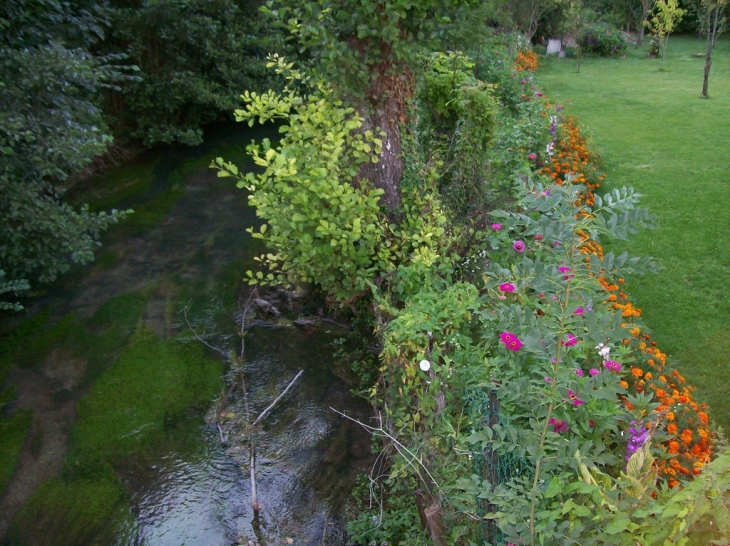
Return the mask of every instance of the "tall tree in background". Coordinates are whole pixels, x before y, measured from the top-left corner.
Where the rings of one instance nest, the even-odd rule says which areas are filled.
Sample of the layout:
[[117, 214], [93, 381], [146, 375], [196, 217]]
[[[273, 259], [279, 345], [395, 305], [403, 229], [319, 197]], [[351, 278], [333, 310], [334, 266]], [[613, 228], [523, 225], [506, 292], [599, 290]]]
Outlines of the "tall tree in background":
[[232, 112], [240, 103], [240, 94], [245, 90], [265, 89], [274, 85], [271, 73], [265, 66], [267, 54], [282, 51], [283, 35], [270, 27], [258, 10], [261, 2], [256, 0], [113, 0], [112, 34], [106, 45], [107, 50], [128, 53], [131, 63], [140, 67], [141, 80], [124, 85], [123, 90], [112, 95], [110, 113], [115, 123], [115, 134], [141, 140], [146, 146], [158, 143], [179, 143], [194, 145], [202, 142], [202, 127], [215, 120], [230, 118]]
[[709, 78], [712, 62], [712, 51], [719, 35], [723, 32], [726, 20], [725, 15], [725, 11], [728, 5], [728, 0], [703, 0], [700, 14], [702, 25], [706, 34], [706, 41], [705, 62], [702, 91], [702, 97], [709, 98]]
[[[62, 186], [96, 157], [104, 152], [112, 141], [105, 124], [98, 91], [114, 85], [123, 75], [113, 66], [119, 57], [96, 58], [88, 50], [102, 37], [107, 13], [104, 8], [93, 4], [86, 6], [54, 0], [16, 0], [3, 3], [0, 12], [0, 164], [0, 295], [15, 296], [37, 283], [50, 282], [74, 264], [90, 261], [101, 230], [121, 218], [121, 214], [92, 213], [85, 207], [75, 209], [62, 200]], [[17, 300], [0, 302], [0, 309], [19, 308]]]
[[640, 20], [637, 25], [637, 45], [642, 45], [644, 36], [645, 29], [647, 24], [650, 12], [655, 0], [641, 0], [641, 16]]
[[561, 4], [563, 0], [514, 0], [507, 4], [513, 22], [521, 33], [525, 34], [529, 40], [532, 40], [544, 15]]
[[407, 105], [414, 91], [414, 76], [412, 67], [416, 61], [420, 46], [445, 37], [445, 29], [461, 9], [477, 3], [472, 0], [424, 0], [417, 2], [409, 0], [303, 0], [293, 1], [276, 0], [267, 4], [269, 12], [285, 23], [300, 44], [312, 57], [321, 72], [336, 86], [343, 98], [354, 104], [366, 122], [362, 130], [384, 133], [382, 150], [378, 163], [370, 163], [361, 167], [361, 175], [385, 192], [382, 199], [386, 208], [394, 212], [401, 203], [400, 184], [403, 173], [401, 126], [409, 117]]

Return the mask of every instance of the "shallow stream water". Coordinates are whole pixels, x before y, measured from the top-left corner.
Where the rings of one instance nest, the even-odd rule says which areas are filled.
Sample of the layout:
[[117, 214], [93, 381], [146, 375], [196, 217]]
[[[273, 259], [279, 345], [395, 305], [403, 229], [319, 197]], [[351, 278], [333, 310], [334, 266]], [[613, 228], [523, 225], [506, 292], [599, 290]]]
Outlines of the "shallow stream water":
[[[360, 426], [336, 413], [333, 408], [366, 422], [369, 408], [365, 402], [350, 395], [347, 385], [333, 374], [332, 341], [337, 334], [321, 326], [304, 330], [282, 321], [275, 325], [264, 323], [247, 331], [245, 357], [234, 367], [220, 353], [210, 352], [228, 364], [224, 396], [214, 402], [191, 434], [194, 440], [150, 460], [132, 461], [119, 470], [128, 493], [130, 515], [111, 543], [117, 546], [147, 545], [156, 546], [258, 544], [346, 544], [344, 525], [356, 473], [366, 472], [372, 460], [369, 438]], [[143, 196], [131, 197], [117, 206], [138, 208], [141, 199], [155, 198], [175, 188], [183, 195], [161, 222], [143, 232], [106, 237], [104, 249], [114, 260], [113, 266], [91, 266], [58, 283], [28, 312], [50, 311], [56, 319], [70, 313], [89, 317], [110, 297], [156, 286], [144, 312], [145, 325], [161, 337], [179, 336], [191, 327], [180, 317], [186, 302], [160, 278], [175, 278], [209, 291], [202, 307], [191, 310], [194, 328], [205, 328], [205, 342], [224, 351], [238, 350], [237, 326], [231, 313], [221, 321], [221, 309], [235, 309], [237, 303], [222, 301], [225, 295], [215, 294], [214, 279], [233, 263], [249, 261], [251, 252], [245, 228], [257, 221], [242, 190], [223, 186], [206, 164], [218, 154], [242, 164], [244, 144], [263, 134], [230, 129], [201, 148], [154, 151], [110, 173], [124, 183], [124, 172], [150, 172], [154, 179]], [[0, 499], [0, 536], [7, 531], [13, 519], [41, 483], [60, 474], [82, 387], [83, 364], [53, 352], [45, 361], [29, 368], [13, 367], [8, 380], [18, 387], [14, 409], [33, 409], [33, 432], [37, 445], [24, 447], [16, 474]], [[288, 393], [255, 430], [246, 425], [278, 396], [300, 370], [304, 372]], [[256, 445], [256, 483], [260, 509], [256, 515], [251, 507], [250, 445]]]

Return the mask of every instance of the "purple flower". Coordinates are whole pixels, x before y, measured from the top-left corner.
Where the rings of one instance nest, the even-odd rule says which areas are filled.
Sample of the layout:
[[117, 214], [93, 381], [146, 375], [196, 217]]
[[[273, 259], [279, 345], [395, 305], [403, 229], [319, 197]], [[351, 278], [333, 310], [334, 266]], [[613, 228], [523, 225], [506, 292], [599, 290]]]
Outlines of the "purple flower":
[[522, 341], [513, 334], [508, 332], [504, 332], [500, 334], [500, 339], [508, 350], [513, 351], [519, 351], [523, 345]]
[[502, 225], [498, 223], [494, 223], [491, 225], [491, 229], [498, 231], [502, 229]]
[[649, 432], [642, 421], [631, 421], [629, 431], [628, 429], [629, 437], [627, 447], [626, 458], [627, 462], [633, 454], [644, 446], [649, 437]]
[[601, 371], [595, 368], [591, 368], [589, 371], [589, 374], [593, 377], [594, 377], [602, 372]]
[[515, 291], [515, 287], [513, 284], [509, 283], [503, 283], [498, 286], [498, 287], [500, 291], [510, 293], [508, 292], [513, 292]]
[[622, 368], [622, 365], [618, 362], [611, 360], [608, 360], [604, 361], [604, 367], [608, 370], [614, 372], [620, 372]]
[[523, 253], [524, 252], [526, 247], [525, 243], [521, 240], [518, 240], [513, 243], [513, 249], [519, 253]]
[[573, 346], [577, 344], [578, 340], [574, 335], [569, 333], [568, 335], [567, 333], [567, 339], [562, 343], [566, 346]]

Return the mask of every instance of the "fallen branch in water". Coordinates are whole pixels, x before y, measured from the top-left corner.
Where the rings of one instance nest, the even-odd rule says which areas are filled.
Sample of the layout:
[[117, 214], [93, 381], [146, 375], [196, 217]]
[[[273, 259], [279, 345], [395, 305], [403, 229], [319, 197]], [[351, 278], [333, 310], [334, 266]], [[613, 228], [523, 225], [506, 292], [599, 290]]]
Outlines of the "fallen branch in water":
[[262, 412], [253, 423], [252, 426], [254, 426], [258, 424], [275, 406], [287, 393], [303, 373], [303, 370], [300, 370], [297, 375], [293, 378], [283, 392]]

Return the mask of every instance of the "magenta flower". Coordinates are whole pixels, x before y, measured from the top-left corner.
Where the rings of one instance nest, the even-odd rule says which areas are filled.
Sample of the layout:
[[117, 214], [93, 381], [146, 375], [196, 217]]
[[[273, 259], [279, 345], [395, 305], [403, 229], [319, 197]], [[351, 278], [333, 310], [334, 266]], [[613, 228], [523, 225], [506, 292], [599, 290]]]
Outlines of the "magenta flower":
[[532, 161], [536, 160], [537, 156], [535, 153], [531, 153], [527, 156], [528, 158], [528, 159]]
[[549, 418], [548, 424], [553, 426], [553, 431], [557, 433], [568, 432], [568, 426], [565, 421], [559, 421], [554, 418]]
[[513, 351], [519, 351], [523, 345], [522, 341], [513, 334], [508, 332], [504, 332], [500, 334], [500, 339], [508, 350]]
[[579, 316], [584, 314], [585, 312], [583, 308], [581, 307], [577, 307], [573, 313], [573, 314]]
[[526, 247], [525, 243], [521, 240], [518, 240], [514, 242], [513, 246], [514, 250], [518, 252], [518, 253], [522, 253], [524, 252]]
[[502, 229], [502, 225], [498, 223], [494, 223], [491, 225], [491, 229], [498, 231]]
[[572, 270], [570, 269], [572, 268], [565, 266], [560, 266], [559, 268], [558, 266], [558, 271], [562, 273], [566, 273]]
[[567, 333], [567, 339], [562, 343], [566, 346], [573, 346], [577, 344], [578, 340], [574, 335], [569, 333], [568, 335]]
[[606, 360], [604, 363], [604, 367], [608, 370], [614, 372], [620, 372], [622, 368], [622, 365], [618, 362], [611, 360]]
[[580, 400], [577, 395], [573, 391], [569, 389], [568, 392], [568, 397], [571, 404], [577, 407], [584, 404], [584, 401]]
[[534, 236], [534, 240], [539, 241], [543, 239], [543, 235], [539, 234], [537, 234]]
[[595, 368], [591, 368], [589, 371], [589, 374], [593, 377], [594, 377], [602, 372], [601, 371]]
[[509, 283], [503, 283], [498, 286], [500, 291], [505, 292], [513, 292], [515, 291], [515, 287], [513, 284]]
[[582, 369], [579, 368], [574, 370], [576, 375], [579, 377], [583, 377], [584, 373]]

